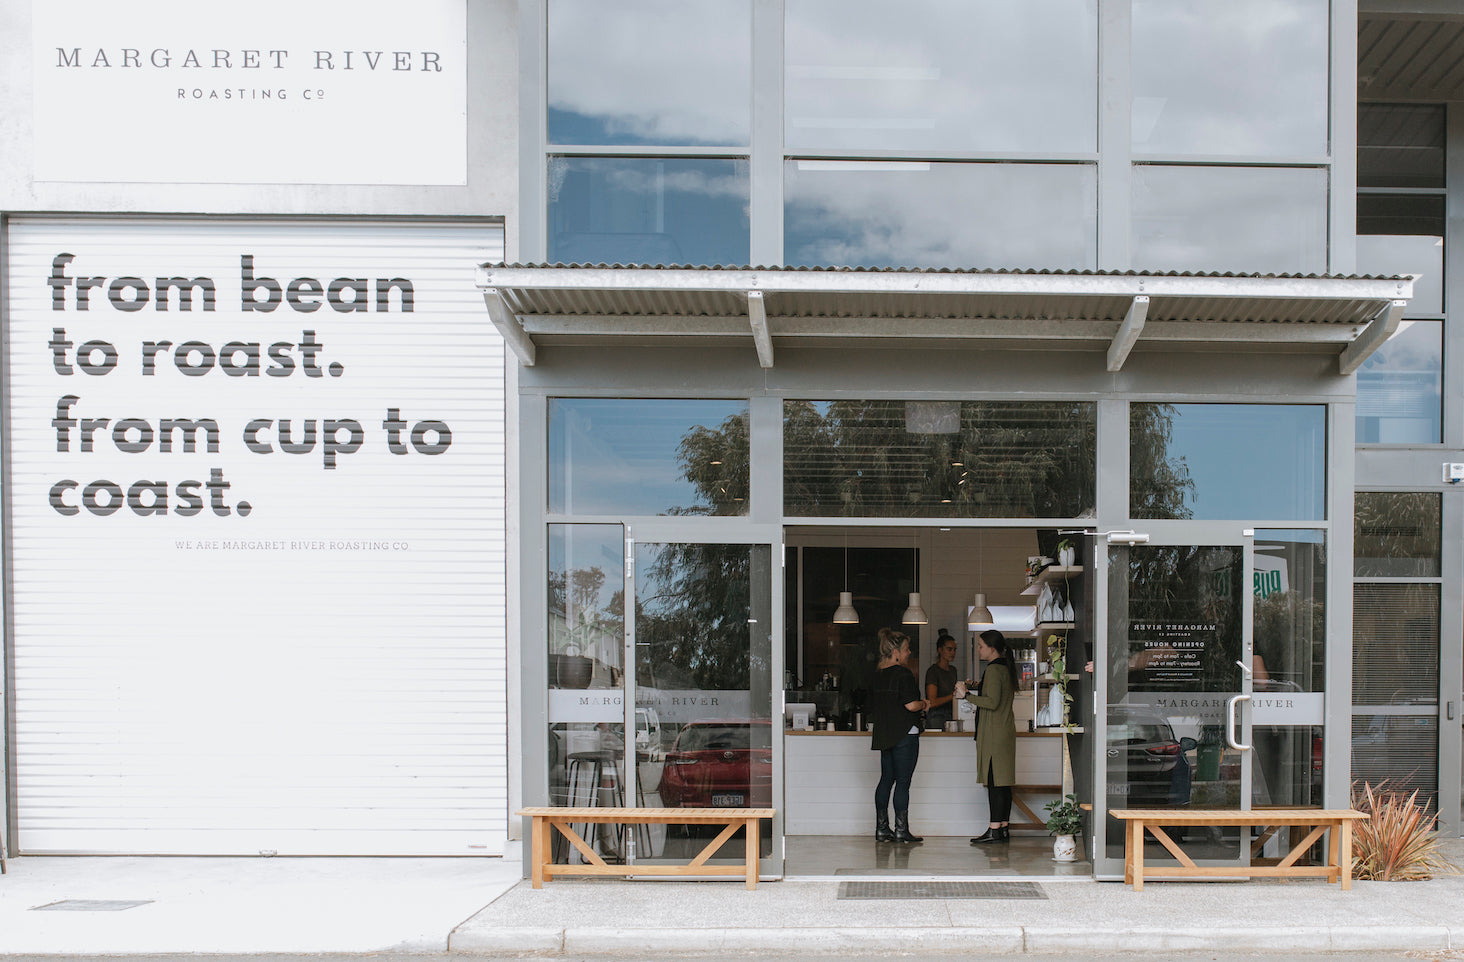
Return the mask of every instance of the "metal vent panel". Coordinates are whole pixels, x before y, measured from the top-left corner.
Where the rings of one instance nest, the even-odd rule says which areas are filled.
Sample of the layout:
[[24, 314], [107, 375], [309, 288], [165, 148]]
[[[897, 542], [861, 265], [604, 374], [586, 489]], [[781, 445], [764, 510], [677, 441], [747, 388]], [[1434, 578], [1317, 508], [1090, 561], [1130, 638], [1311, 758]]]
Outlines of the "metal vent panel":
[[1046, 900], [1047, 896], [1041, 886], [1032, 882], [946, 881], [925, 880], [921, 881], [852, 881], [840, 883], [837, 898], [843, 900], [889, 900], [980, 899], [1025, 900]]

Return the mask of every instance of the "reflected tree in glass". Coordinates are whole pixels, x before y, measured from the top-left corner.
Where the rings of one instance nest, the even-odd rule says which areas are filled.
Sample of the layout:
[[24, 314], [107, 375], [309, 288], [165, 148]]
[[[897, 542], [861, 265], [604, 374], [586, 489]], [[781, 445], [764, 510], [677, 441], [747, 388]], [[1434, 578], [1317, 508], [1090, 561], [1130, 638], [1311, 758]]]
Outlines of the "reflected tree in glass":
[[1091, 517], [1095, 502], [1095, 407], [1081, 402], [942, 402], [843, 400], [784, 402], [784, 501], [787, 514], [838, 517]]
[[1192, 497], [1195, 486], [1184, 457], [1169, 453], [1176, 410], [1172, 404], [1131, 404], [1130, 416], [1130, 516], [1137, 518], [1166, 519], [1189, 519], [1193, 515], [1188, 503]]

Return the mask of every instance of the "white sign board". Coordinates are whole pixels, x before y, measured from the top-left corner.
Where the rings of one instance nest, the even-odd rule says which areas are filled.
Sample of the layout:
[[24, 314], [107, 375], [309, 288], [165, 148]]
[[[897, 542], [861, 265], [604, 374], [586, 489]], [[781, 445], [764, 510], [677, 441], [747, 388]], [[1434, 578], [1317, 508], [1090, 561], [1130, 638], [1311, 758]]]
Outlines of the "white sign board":
[[32, 0], [35, 174], [37, 181], [169, 183], [270, 183], [394, 185], [460, 185], [466, 182], [466, 0], [308, 0], [253, 0], [244, 4], [201, 3], [197, 0], [67, 0]]

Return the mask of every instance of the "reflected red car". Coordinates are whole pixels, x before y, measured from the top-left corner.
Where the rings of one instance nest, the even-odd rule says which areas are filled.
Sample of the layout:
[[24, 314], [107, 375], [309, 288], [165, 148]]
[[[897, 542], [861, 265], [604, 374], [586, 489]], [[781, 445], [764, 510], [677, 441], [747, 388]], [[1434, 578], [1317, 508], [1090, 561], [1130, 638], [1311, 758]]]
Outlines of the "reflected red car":
[[766, 807], [770, 804], [772, 775], [771, 724], [768, 720], [703, 720], [693, 722], [681, 731], [665, 757], [658, 793], [664, 807], [730, 808]]

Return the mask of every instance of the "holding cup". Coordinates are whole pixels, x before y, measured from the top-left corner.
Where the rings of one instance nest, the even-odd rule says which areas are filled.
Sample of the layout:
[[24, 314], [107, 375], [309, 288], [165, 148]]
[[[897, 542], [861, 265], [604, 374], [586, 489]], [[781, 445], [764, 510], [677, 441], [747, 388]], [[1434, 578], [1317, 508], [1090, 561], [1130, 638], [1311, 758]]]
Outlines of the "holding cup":
[[954, 696], [956, 700], [964, 700], [967, 694], [966, 681], [957, 681], [954, 690]]

